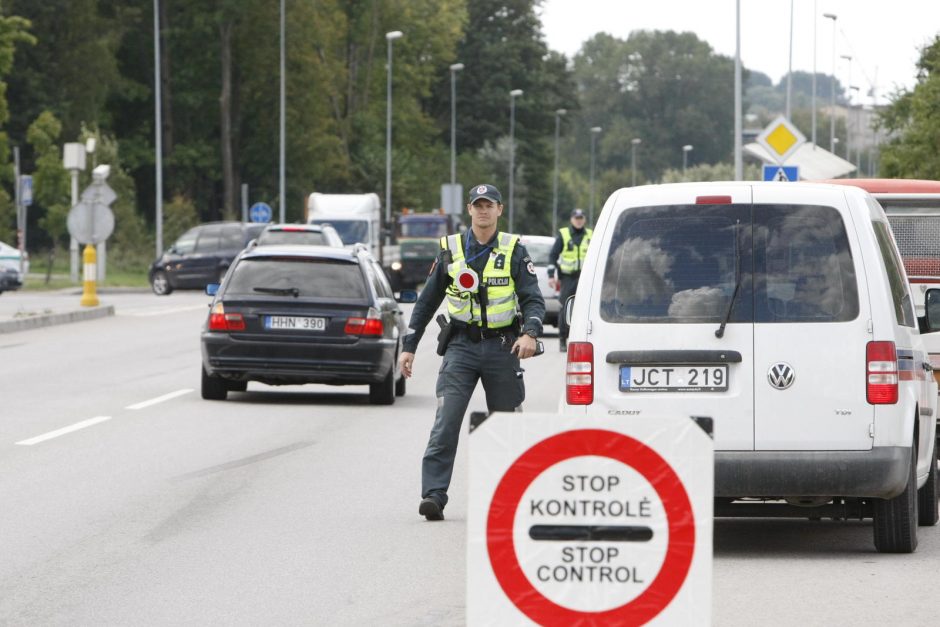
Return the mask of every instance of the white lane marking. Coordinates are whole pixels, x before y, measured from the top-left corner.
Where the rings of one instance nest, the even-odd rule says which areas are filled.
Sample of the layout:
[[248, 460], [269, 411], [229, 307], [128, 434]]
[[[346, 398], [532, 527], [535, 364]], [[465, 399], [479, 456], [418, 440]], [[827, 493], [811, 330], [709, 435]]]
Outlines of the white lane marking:
[[138, 410], [187, 394], [195, 390], [189, 388], [179, 390], [151, 399], [125, 407], [125, 409], [132, 410]]
[[86, 428], [111, 419], [111, 416], [99, 416], [81, 422], [28, 439], [14, 443], [20, 445], [29, 446], [67, 434], [78, 430]]
[[191, 311], [200, 309], [208, 311], [208, 308], [206, 304], [156, 309], [152, 308], [126, 309], [117, 311], [117, 315], [127, 315], [137, 317], [148, 317]]

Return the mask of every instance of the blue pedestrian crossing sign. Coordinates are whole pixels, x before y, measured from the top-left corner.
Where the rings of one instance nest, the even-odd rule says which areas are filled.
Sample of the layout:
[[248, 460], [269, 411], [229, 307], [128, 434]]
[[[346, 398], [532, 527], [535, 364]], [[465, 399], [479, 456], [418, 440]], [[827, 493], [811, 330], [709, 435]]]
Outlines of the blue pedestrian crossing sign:
[[799, 180], [799, 166], [782, 166], [774, 164], [763, 164], [763, 181], [794, 182]]
[[249, 210], [249, 218], [251, 222], [258, 223], [266, 223], [271, 221], [272, 215], [272, 208], [267, 204], [263, 202], [257, 202], [252, 205]]

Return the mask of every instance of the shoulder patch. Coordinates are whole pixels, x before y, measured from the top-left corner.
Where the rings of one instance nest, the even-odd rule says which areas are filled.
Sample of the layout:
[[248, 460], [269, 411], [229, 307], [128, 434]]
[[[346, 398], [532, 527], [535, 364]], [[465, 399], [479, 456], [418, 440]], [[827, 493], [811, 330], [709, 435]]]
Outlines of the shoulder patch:
[[535, 268], [533, 262], [529, 261], [526, 266], [527, 271], [532, 275], [535, 276], [536, 274]]

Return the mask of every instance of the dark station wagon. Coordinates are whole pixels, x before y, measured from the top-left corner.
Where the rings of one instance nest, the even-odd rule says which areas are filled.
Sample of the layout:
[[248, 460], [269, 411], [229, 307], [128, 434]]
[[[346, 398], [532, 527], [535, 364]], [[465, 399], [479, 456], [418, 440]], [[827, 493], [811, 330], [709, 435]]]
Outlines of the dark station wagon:
[[269, 246], [249, 247], [236, 258], [222, 285], [210, 284], [206, 292], [214, 296], [201, 337], [202, 353], [202, 398], [223, 401], [229, 391], [245, 391], [249, 380], [274, 385], [315, 383], [337, 385], [369, 385], [369, 400], [375, 404], [393, 404], [395, 397], [405, 395], [405, 380], [396, 364], [407, 328], [398, 302], [414, 302], [417, 293], [406, 291], [396, 299], [381, 267], [364, 246], [352, 250], [322, 246]]

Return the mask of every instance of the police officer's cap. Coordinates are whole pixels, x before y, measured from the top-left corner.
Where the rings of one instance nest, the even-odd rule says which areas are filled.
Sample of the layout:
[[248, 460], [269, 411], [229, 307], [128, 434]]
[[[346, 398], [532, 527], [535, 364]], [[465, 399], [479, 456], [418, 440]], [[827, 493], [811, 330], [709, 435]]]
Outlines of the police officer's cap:
[[480, 198], [485, 198], [497, 203], [501, 203], [501, 195], [499, 191], [495, 186], [487, 184], [482, 184], [471, 188], [469, 200], [471, 204]]
[[583, 210], [579, 208], [576, 208], [572, 210], [571, 215], [572, 218], [580, 218], [585, 217]]

